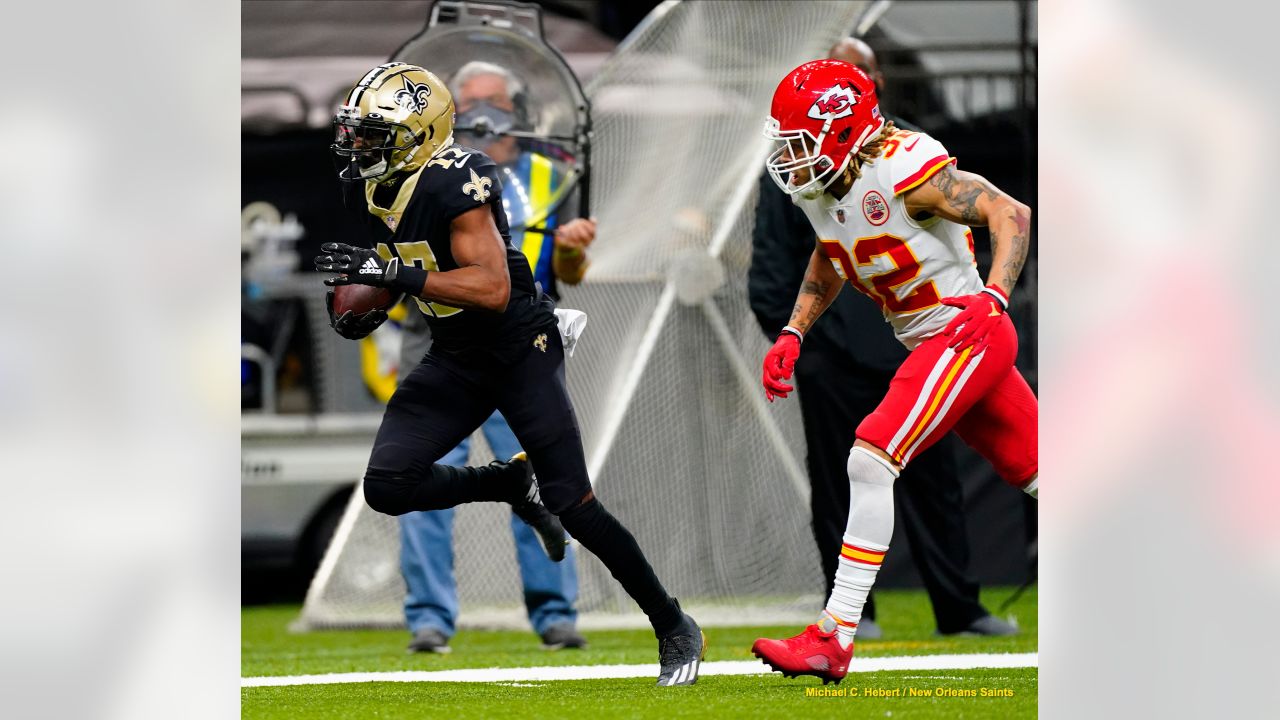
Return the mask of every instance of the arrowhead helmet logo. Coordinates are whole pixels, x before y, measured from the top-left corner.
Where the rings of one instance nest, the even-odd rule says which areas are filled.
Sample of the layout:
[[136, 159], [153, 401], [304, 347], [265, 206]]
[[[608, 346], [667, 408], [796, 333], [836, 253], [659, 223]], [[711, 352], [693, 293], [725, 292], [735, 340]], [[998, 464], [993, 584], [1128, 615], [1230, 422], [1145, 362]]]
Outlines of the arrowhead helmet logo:
[[858, 103], [859, 95], [853, 85], [848, 81], [843, 81], [826, 90], [811, 106], [808, 112], [808, 117], [817, 120], [834, 120], [852, 115], [854, 106]]
[[401, 75], [404, 87], [396, 92], [393, 97], [395, 102], [402, 107], [420, 115], [426, 107], [432, 89], [425, 83], [415, 83], [405, 74]]
[[487, 177], [479, 176], [473, 168], [470, 172], [471, 181], [462, 186], [462, 191], [466, 194], [470, 194], [473, 199], [478, 202], [485, 202], [490, 197], [490, 193], [487, 189], [492, 183], [491, 179]]

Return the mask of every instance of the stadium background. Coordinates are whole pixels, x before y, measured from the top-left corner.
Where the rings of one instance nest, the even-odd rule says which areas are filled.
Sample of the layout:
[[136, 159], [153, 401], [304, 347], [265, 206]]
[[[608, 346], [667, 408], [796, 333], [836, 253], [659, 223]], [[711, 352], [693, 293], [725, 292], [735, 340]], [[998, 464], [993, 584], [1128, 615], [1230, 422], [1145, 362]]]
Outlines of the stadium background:
[[[1280, 89], [1271, 79], [1273, 26], [1256, 3], [1081, 0], [1040, 4], [1040, 251], [1042, 442], [1046, 503], [1041, 509], [1041, 707], [1044, 717], [1270, 717], [1280, 572], [1274, 464], [1268, 456], [1280, 419], [1268, 295], [1276, 262], [1266, 172], [1273, 164]], [[241, 267], [227, 241], [240, 233], [241, 4], [123, 0], [92, 4], [17, 3], [5, 17], [14, 31], [1, 48], [10, 111], [0, 121], [13, 137], [0, 229], [16, 267], [57, 268], [57, 278], [97, 292], [49, 292], [50, 272], [11, 272], [8, 286], [21, 305], [4, 316], [0, 470], [8, 482], [5, 556], [11, 591], [0, 604], [10, 628], [3, 657], [12, 673], [5, 704], [11, 715], [127, 718], [230, 717], [239, 711], [242, 648], [239, 597], [241, 484], [232, 478], [240, 447], [240, 414], [235, 410]], [[122, 142], [122, 121], [148, 115], [143, 142]], [[1206, 151], [1204, 129], [1225, 123], [1228, 131]], [[1134, 210], [1135, 189], [1147, 191], [1140, 213]], [[76, 112], [44, 111], [53, 101]], [[400, 651], [399, 633], [384, 642]]]
[[[332, 101], [366, 68], [383, 60], [424, 25], [431, 2], [259, 2], [244, 4], [242, 17], [242, 204], [246, 209], [242, 249], [242, 410], [244, 416], [242, 594], [245, 603], [301, 598], [359, 475], [313, 484], [292, 466], [287, 446], [303, 448], [319, 427], [333, 427], [352, 448], [371, 438], [379, 406], [361, 376], [360, 350], [327, 329], [319, 279], [305, 268], [318, 243], [351, 237], [327, 151]], [[1036, 53], [1035, 2], [964, 3], [896, 2], [863, 35], [876, 48], [887, 83], [882, 105], [936, 135], [962, 163], [1036, 207]], [[607, 92], [625, 82], [642, 86], [650, 77], [608, 75], [616, 48], [657, 3], [543, 2], [547, 40], [565, 56], [597, 106], [597, 147], [608, 148], [610, 127], [626, 132], [625, 120], [609, 126]], [[984, 584], [1017, 585], [1034, 578], [1035, 507], [999, 482], [981, 459], [965, 448], [962, 464], [975, 576]], [[715, 213], [684, 212], [642, 222], [611, 211], [610, 200], [635, 192], [629, 177], [609, 170], [644, 148], [595, 153], [596, 188], [602, 220], [599, 261], [581, 291], [565, 292], [564, 306], [588, 306], [607, 293], [632, 314], [648, 312], [657, 298], [642, 291], [617, 292], [625, 274], [609, 271], [609, 234], [650, 243], [662, 232], [685, 232], [704, 247], [714, 233]], [[746, 322], [741, 243], [748, 244], [753, 197], [747, 197], [737, 217], [719, 220], [732, 226], [722, 260], [730, 280], [714, 291], [744, 359], [754, 367], [765, 346], [753, 323]], [[490, 515], [459, 535], [459, 573], [466, 603], [468, 579], [487, 588], [509, 576], [498, 596], [517, 591], [508, 535]], [[803, 564], [813, 562], [804, 503], [793, 495], [754, 495], [751, 486], [786, 483], [768, 471], [723, 487], [747, 505], [784, 503], [799, 534], [784, 551], [803, 567], [792, 584], [821, 583]], [[660, 470], [661, 478], [603, 490], [629, 522], [662, 513], [662, 488], [701, 482], [708, 469], [700, 465]], [[1021, 336], [1020, 369], [1036, 387], [1036, 252], [1034, 244], [1012, 311]], [[569, 374], [590, 443], [592, 408], [617, 388], [612, 376], [574, 385], [589, 355], [572, 359]], [[904, 535], [898, 534], [880, 580], [883, 587], [918, 587]], [[685, 415], [702, 413], [697, 388], [704, 373], [714, 378], [722, 357], [693, 357], [690, 392], [670, 404]], [[617, 477], [648, 478], [655, 472], [646, 454], [614, 451]], [[804, 460], [798, 413], [781, 409], [779, 427], [798, 460]], [[684, 259], [678, 252], [659, 251], [647, 260], [652, 278], [660, 278]], [[274, 524], [270, 515], [308, 484], [303, 513]], [[706, 337], [686, 308], [676, 307], [671, 322], [686, 324], [689, 338]], [[595, 313], [583, 347], [605, 342], [601, 317]], [[696, 155], [670, 172], [698, 173], [705, 159]], [[736, 109], [755, 126], [763, 116], [763, 106]], [[718, 440], [704, 437], [692, 454], [713, 455]], [[640, 539], [663, 530], [661, 522], [639, 522]], [[977, 231], [980, 266], [988, 265], [985, 231]], [[735, 406], [725, 412], [750, 425], [750, 412]], [[706, 16], [733, 15], [732, 4], [722, 3]], [[756, 180], [727, 174], [721, 188]], [[643, 414], [643, 386], [656, 376], [640, 374], [639, 414]], [[660, 447], [663, 438], [640, 435], [641, 441]], [[737, 394], [732, 378], [716, 381]], [[468, 570], [467, 557], [488, 568]], [[695, 575], [718, 572], [710, 566], [694, 569]], [[481, 542], [491, 532], [497, 547]], [[718, 585], [702, 594], [725, 593]]]

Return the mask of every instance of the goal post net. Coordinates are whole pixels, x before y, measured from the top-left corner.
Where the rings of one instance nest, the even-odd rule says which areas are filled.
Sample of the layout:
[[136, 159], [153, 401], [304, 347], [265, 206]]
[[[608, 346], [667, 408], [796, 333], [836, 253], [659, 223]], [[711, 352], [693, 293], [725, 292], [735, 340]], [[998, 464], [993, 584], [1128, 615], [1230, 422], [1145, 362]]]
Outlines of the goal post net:
[[[823, 582], [812, 538], [799, 402], [765, 403], [757, 369], [768, 345], [749, 308], [746, 285], [756, 193], [767, 147], [761, 131], [775, 84], [797, 64], [819, 57], [855, 24], [868, 2], [780, 2], [668, 2], [660, 6], [627, 38], [589, 86], [594, 126], [592, 200], [599, 227], [587, 277], [580, 286], [563, 288], [562, 306], [586, 311], [590, 322], [566, 368], [594, 486], [602, 502], [633, 532], [664, 584], [705, 625], [809, 622], [821, 606]], [[297, 628], [403, 626], [404, 583], [399, 574], [398, 520], [371, 511], [356, 491], [308, 593]], [[527, 627], [507, 506], [472, 504], [459, 507], [454, 521], [455, 559], [462, 627]], [[645, 627], [645, 618], [595, 556], [578, 547], [580, 627]], [[482, 465], [493, 457], [477, 432], [469, 463]]]

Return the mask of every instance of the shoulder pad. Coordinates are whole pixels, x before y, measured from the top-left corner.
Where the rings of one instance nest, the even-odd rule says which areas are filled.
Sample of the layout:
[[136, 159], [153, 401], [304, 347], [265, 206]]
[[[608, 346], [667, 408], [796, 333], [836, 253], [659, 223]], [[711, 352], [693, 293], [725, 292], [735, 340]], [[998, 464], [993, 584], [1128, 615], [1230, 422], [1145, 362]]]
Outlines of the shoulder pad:
[[894, 195], [899, 195], [922, 184], [941, 168], [955, 161], [940, 142], [925, 133], [902, 131], [895, 134], [886, 142], [880, 158], [877, 163], [882, 181], [887, 187], [891, 187]]
[[441, 211], [446, 218], [452, 218], [475, 207], [487, 204], [495, 198], [501, 198], [502, 186], [496, 164], [485, 153], [457, 145], [448, 148], [426, 163], [423, 170], [423, 181], [419, 185], [419, 191], [431, 194], [431, 205]]

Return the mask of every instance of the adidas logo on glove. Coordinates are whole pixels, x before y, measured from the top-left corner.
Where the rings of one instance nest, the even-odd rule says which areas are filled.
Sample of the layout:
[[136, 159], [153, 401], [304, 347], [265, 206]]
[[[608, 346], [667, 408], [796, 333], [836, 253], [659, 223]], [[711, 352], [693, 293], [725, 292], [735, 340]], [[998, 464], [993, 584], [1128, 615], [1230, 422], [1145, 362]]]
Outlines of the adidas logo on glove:
[[375, 259], [370, 256], [361, 267], [358, 274], [382, 274], [382, 269]]

